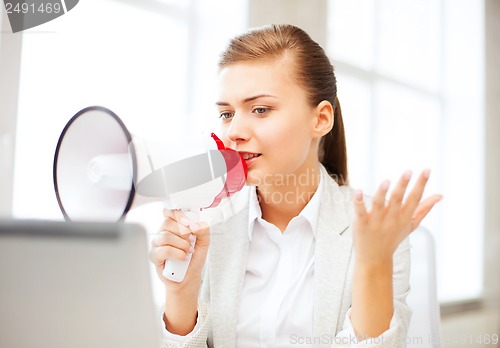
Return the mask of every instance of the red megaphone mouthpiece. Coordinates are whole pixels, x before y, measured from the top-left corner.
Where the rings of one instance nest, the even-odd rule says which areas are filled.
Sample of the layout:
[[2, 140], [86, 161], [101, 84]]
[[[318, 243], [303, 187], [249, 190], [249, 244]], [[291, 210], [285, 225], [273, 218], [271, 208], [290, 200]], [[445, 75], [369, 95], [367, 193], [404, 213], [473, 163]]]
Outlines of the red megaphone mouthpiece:
[[211, 133], [211, 136], [217, 144], [217, 147], [223, 156], [226, 162], [226, 166], [228, 169], [226, 180], [223, 190], [216, 196], [212, 204], [208, 208], [217, 206], [223, 198], [226, 198], [242, 189], [245, 184], [248, 172], [248, 169], [246, 163], [240, 153], [234, 150], [225, 147], [222, 141], [217, 137], [215, 133]]

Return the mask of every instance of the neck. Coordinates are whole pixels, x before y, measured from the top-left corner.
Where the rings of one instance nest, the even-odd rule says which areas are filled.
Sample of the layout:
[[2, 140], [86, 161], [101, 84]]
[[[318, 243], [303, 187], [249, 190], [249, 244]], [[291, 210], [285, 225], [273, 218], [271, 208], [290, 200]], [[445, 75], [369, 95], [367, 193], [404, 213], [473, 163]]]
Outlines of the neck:
[[298, 215], [308, 203], [318, 188], [320, 177], [319, 165], [313, 165], [293, 173], [283, 175], [283, 177], [267, 184], [263, 185], [257, 187], [257, 193], [262, 213], [262, 218], [278, 227], [283, 233], [292, 218]]

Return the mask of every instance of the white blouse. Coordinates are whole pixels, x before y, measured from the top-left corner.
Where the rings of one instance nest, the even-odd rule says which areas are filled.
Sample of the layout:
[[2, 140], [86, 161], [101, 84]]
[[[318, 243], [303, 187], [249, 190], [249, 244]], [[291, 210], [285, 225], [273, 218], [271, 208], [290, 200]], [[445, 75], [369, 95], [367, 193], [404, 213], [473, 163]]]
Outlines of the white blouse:
[[291, 220], [283, 233], [277, 227], [262, 219], [262, 215], [255, 190], [250, 194], [249, 217], [249, 232], [250, 246], [247, 265], [242, 292], [237, 329], [237, 347], [290, 347], [298, 337], [313, 337], [313, 300], [315, 235], [322, 189], [322, 179], [320, 179], [319, 187], [311, 199], [300, 213]]

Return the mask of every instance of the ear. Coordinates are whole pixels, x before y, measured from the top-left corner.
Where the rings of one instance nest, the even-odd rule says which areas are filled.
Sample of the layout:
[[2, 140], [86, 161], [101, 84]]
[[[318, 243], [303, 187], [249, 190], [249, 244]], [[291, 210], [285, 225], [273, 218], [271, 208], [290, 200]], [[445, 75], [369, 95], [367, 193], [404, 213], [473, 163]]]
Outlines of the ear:
[[320, 138], [329, 132], [330, 132], [334, 125], [334, 112], [332, 104], [329, 101], [323, 100], [318, 105], [315, 110], [315, 114], [313, 126], [313, 136]]

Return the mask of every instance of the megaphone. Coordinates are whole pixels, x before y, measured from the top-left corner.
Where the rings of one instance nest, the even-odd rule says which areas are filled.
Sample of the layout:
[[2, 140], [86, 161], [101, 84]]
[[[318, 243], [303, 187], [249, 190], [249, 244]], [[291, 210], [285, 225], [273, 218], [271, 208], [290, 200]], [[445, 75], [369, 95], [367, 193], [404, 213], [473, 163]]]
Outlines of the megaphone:
[[[58, 140], [54, 158], [53, 173], [54, 187], [58, 203], [65, 219], [69, 221], [102, 221], [113, 222], [122, 220], [128, 212], [137, 202], [163, 201], [166, 208], [196, 211], [217, 206], [222, 200], [239, 191], [245, 184], [247, 173], [245, 161], [238, 152], [225, 148], [222, 142], [212, 133], [214, 148], [192, 156], [179, 158], [180, 149], [162, 149], [161, 153], [177, 153], [177, 160], [171, 161], [163, 155], [159, 162], [152, 159], [153, 151], [133, 137], [119, 117], [109, 109], [99, 106], [90, 106], [76, 113], [65, 126]], [[168, 260], [163, 274], [167, 278], [178, 282], [182, 281], [189, 265], [190, 258], [186, 261]]]

